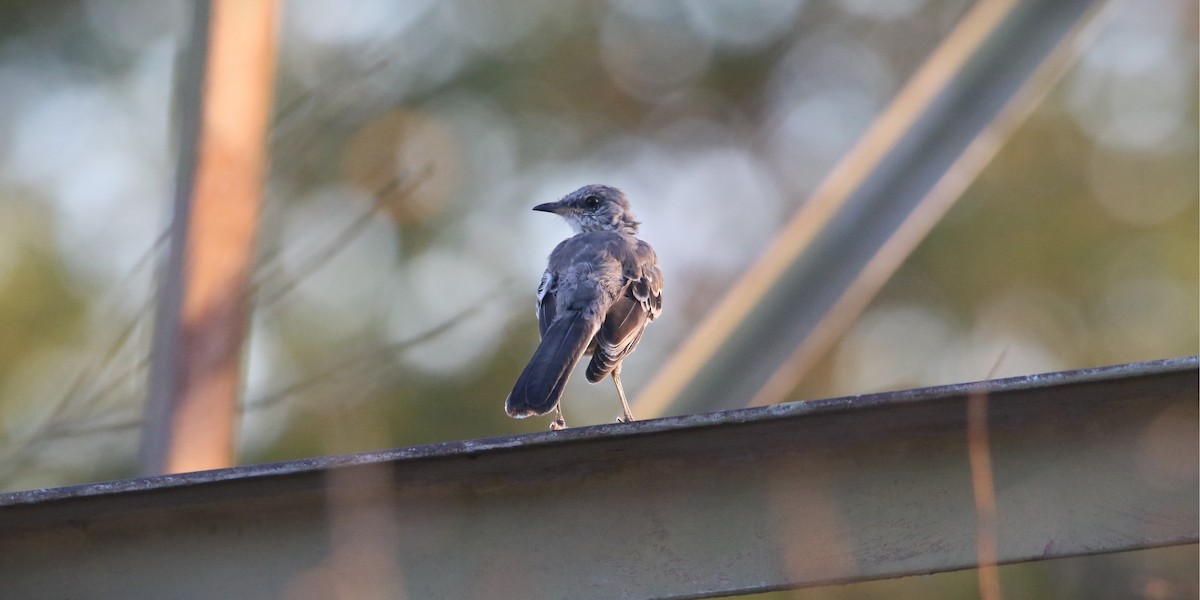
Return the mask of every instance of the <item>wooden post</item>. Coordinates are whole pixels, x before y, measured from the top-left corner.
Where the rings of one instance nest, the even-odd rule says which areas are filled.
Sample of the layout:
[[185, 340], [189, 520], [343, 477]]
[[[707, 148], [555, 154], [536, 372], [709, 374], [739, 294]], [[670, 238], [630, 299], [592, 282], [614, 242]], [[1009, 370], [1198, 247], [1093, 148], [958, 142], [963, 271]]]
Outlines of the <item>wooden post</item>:
[[[192, 45], [182, 62], [177, 89], [179, 97], [180, 148], [170, 254], [161, 282], [148, 400], [141, 449], [142, 469], [145, 474], [202, 470], [234, 464], [234, 435], [240, 377], [240, 355], [247, 326], [248, 290], [266, 160], [266, 132], [269, 120], [275, 61], [275, 34], [277, 7], [275, 0], [215, 0], [196, 3]], [[189, 77], [198, 77], [201, 84], [198, 90]], [[188, 101], [189, 90], [198, 97]]]

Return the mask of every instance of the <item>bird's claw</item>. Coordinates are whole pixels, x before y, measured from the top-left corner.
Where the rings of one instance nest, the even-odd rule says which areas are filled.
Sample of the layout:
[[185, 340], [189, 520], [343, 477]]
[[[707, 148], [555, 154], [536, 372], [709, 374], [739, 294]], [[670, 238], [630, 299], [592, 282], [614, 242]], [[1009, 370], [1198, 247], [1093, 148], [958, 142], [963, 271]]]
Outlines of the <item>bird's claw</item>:
[[552, 431], [558, 431], [566, 428], [567, 427], [563, 418], [558, 418], [551, 422], [549, 429]]

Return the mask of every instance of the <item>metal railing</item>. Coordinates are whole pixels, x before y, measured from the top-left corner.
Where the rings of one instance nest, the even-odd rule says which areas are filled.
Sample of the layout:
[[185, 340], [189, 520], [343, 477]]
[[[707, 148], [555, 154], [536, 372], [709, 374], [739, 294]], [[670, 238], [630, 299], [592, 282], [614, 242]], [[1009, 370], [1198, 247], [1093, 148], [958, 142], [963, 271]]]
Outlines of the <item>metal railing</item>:
[[1198, 359], [1188, 357], [1156, 362], [513, 436], [0, 495], [0, 576], [6, 597], [169, 598], [280, 597], [333, 576], [359, 593], [352, 597], [573, 599], [694, 598], [965, 569], [976, 565], [976, 508], [968, 450], [968, 401], [985, 393], [994, 489], [995, 559], [1001, 564], [1198, 542], [1197, 419]]

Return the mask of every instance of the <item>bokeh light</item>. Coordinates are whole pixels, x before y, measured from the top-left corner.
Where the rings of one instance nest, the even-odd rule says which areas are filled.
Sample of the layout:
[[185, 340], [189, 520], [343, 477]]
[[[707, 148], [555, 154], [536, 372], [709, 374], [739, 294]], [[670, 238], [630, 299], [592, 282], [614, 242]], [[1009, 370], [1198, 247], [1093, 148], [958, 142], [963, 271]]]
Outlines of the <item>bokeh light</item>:
[[[271, 157], [254, 285], [256, 308], [246, 349], [239, 459], [245, 463], [540, 430], [548, 423], [504, 417], [503, 398], [538, 341], [532, 298], [548, 253], [570, 231], [558, 218], [528, 210], [590, 182], [612, 183], [626, 190], [666, 273], [665, 311], [624, 368], [625, 387], [634, 395], [749, 266], [971, 5], [967, 0], [680, 0], [674, 1], [294, 0], [282, 4]], [[1182, 0], [1117, 0], [1101, 33], [792, 397], [799, 400], [1151, 359], [1198, 352], [1200, 288], [1196, 5]], [[171, 102], [175, 53], [190, 23], [184, 0], [77, 1], [0, 4], [0, 490], [55, 486], [133, 474], [154, 309], [152, 281], [173, 194], [175, 159]], [[1019, 580], [1080, 599], [1116, 581], [1144, 597], [1182, 597], [1193, 589], [1168, 577], [1196, 566], [1134, 555], [1023, 567]], [[1159, 441], [1181, 424], [1178, 414], [1156, 416], [1137, 461], [1159, 486], [1177, 486], [1179, 449]], [[577, 373], [567, 388], [565, 410], [573, 424], [609, 422], [620, 412], [610, 384], [591, 386]], [[931, 589], [975, 592], [973, 579], [909, 580], [907, 597], [886, 586], [796, 593], [795, 598], [936, 597]], [[838, 517], [835, 489], [820, 513]]]
[[[255, 290], [258, 303], [246, 355], [242, 461], [293, 458], [332, 448], [321, 422], [348, 403], [379, 431], [337, 442], [346, 451], [541, 429], [544, 422], [507, 420], [499, 406], [537, 339], [532, 295], [549, 252], [569, 231], [560, 220], [528, 210], [586, 183], [607, 182], [626, 189], [667, 274], [666, 309], [625, 369], [626, 389], [638, 390], [762, 251], [970, 5], [966, 0], [526, 1], [504, 4], [470, 0], [396, 2], [299, 0], [286, 3], [280, 22], [280, 60]], [[1121, 0], [1101, 34], [792, 398], [801, 399], [967, 380], [1156, 358], [1197, 352], [1197, 46], [1194, 5], [1174, 0]], [[171, 99], [174, 52], [189, 23], [186, 2], [86, 1], [0, 7], [0, 272], [0, 488], [77, 482], [132, 473], [153, 310], [152, 279], [174, 187]], [[578, 375], [568, 387], [566, 411], [578, 422], [608, 422], [619, 411], [610, 385], [589, 386]]]

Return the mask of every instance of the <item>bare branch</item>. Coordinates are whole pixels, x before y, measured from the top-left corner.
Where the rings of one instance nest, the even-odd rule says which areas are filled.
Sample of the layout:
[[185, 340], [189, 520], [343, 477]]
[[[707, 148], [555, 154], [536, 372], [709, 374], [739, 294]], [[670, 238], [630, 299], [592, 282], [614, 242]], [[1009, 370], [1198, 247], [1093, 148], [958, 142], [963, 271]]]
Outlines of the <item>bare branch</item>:
[[[349, 373], [371, 368], [390, 360], [397, 354], [438, 338], [495, 301], [512, 285], [512, 280], [506, 280], [496, 290], [437, 325], [404, 340], [367, 350], [335, 363], [315, 374], [287, 385], [278, 390], [242, 404], [243, 411], [263, 410], [276, 405], [308, 389]], [[38, 430], [28, 433], [23, 439], [0, 451], [0, 481], [5, 481], [31, 463], [37, 451], [47, 444], [66, 438], [120, 432], [140, 427], [144, 421], [138, 407], [112, 406], [77, 418], [66, 418], [66, 411], [55, 412]], [[95, 406], [98, 400], [115, 392], [122, 383], [135, 376], [148, 365], [149, 358], [145, 357], [95, 392], [86, 402], [85, 406]]]
[[503, 290], [511, 286], [513, 280], [506, 280], [496, 292], [486, 295], [478, 301], [452, 316], [445, 321], [412, 337], [394, 343], [372, 348], [331, 365], [313, 375], [258, 398], [245, 402], [243, 406], [246, 410], [269, 408], [284, 399], [302, 392], [308, 388], [328, 381], [353, 371], [372, 367], [386, 360], [390, 361], [393, 356], [436, 338], [450, 330], [494, 302]]
[[[405, 198], [431, 177], [433, 170], [432, 165], [427, 164], [409, 179], [399, 176], [393, 178], [375, 193], [375, 199], [371, 206], [324, 245], [311, 253], [302, 263], [296, 275], [282, 284], [268, 295], [260, 295], [259, 308], [270, 306], [296, 288], [303, 280], [323, 267], [352, 241], [363, 232], [374, 216], [387, 202], [388, 198], [395, 193]], [[254, 290], [260, 292], [264, 286], [280, 276], [267, 275], [254, 284]]]

